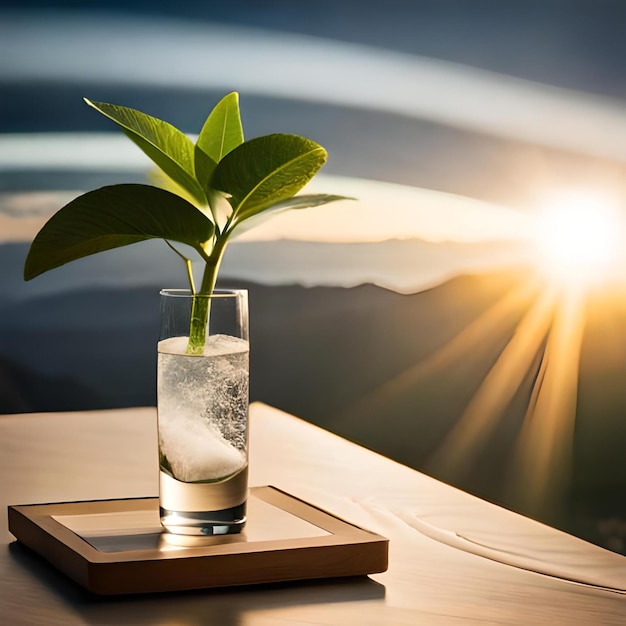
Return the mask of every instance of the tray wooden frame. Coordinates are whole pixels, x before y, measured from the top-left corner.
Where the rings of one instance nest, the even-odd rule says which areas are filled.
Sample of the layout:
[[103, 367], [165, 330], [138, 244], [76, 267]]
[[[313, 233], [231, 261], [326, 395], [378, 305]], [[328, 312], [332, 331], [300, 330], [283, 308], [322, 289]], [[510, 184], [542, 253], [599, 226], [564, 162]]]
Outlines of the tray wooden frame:
[[384, 572], [388, 565], [388, 539], [358, 527], [274, 487], [252, 487], [250, 495], [317, 526], [328, 533], [323, 536], [244, 542], [227, 542], [169, 552], [156, 549], [115, 552], [102, 552], [57, 520], [53, 516], [140, 511], [158, 506], [158, 498], [147, 498], [8, 506], [9, 530], [22, 543], [36, 552], [84, 588], [99, 595], [147, 593], [361, 575]]

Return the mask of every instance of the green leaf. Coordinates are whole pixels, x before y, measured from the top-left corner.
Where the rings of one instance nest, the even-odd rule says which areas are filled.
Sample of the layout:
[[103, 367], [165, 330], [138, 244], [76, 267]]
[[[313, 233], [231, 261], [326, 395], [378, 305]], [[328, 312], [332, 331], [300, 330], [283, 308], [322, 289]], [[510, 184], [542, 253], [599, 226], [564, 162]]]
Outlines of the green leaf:
[[182, 198], [165, 190], [146, 185], [134, 184], [121, 184], [96, 189], [78, 197], [54, 214], [42, 228], [33, 241], [25, 264], [24, 279], [29, 280], [47, 271], [74, 260], [99, 252], [153, 238], [160, 238], [187, 244], [202, 252], [204, 244], [213, 237], [214, 225], [200, 210]]
[[195, 156], [196, 177], [206, 190], [211, 175], [217, 164], [223, 157], [239, 145], [243, 143], [244, 139], [239, 107], [239, 98], [237, 92], [233, 92], [224, 97], [214, 108], [206, 120], [196, 143]]
[[191, 194], [196, 201], [203, 205], [207, 202], [203, 189], [195, 178], [194, 155], [194, 144], [185, 134], [170, 124], [136, 110], [122, 106], [98, 102], [93, 102], [85, 98], [87, 104], [116, 123], [123, 131], [144, 153], [172, 179]]
[[202, 186], [209, 205], [211, 206], [210, 190], [208, 187], [208, 182], [217, 165], [217, 163], [210, 157], [206, 154], [196, 145], [194, 149], [196, 178]]
[[234, 236], [237, 236], [259, 225], [268, 219], [275, 216], [276, 213], [294, 209], [301, 209], [319, 206], [341, 200], [354, 200], [354, 198], [344, 196], [325, 194], [313, 194], [296, 196], [266, 208], [263, 212], [256, 214], [249, 219], [245, 219], [238, 222], [234, 230]]
[[217, 166], [210, 181], [212, 187], [228, 194], [237, 220], [245, 219], [293, 196], [309, 182], [326, 161], [327, 154], [324, 148], [311, 140], [294, 135], [274, 134], [250, 140], [240, 145], [225, 156]]

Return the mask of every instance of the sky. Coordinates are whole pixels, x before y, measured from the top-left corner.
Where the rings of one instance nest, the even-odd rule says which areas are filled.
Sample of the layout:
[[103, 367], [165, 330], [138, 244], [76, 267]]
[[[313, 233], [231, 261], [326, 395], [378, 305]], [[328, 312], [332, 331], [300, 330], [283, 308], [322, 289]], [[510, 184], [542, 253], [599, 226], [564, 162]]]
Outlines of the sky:
[[[343, 119], [336, 129], [344, 144], [311, 186], [311, 190], [352, 196], [358, 200], [282, 215], [243, 235], [245, 239], [289, 238], [316, 241], [366, 241], [416, 237], [433, 242], [528, 238], [542, 193], [552, 193], [550, 176], [538, 182], [535, 169], [525, 178], [537, 201], [512, 192], [505, 198], [490, 197], [490, 190], [506, 185], [506, 174], [499, 170], [497, 145], [513, 146], [521, 156], [510, 165], [524, 181], [528, 146], [536, 169], [555, 152], [613, 164], [610, 179], [617, 179], [626, 160], [626, 103], [615, 98], [547, 84], [453, 61], [353, 42], [335, 40], [277, 30], [180, 18], [114, 13], [45, 13], [12, 11], [4, 14], [0, 24], [0, 83], [41, 85], [41, 93], [23, 104], [25, 109], [40, 108], [43, 117], [50, 104], [45, 87], [55, 84], [122, 89], [208, 90], [221, 94], [236, 86], [243, 98], [268, 98], [298, 106], [303, 102], [348, 112], [355, 117], [365, 112], [385, 121], [391, 116], [405, 124], [394, 138], [381, 137], [379, 153], [374, 130], [363, 128], [369, 143], [360, 145], [354, 129], [347, 133]], [[132, 144], [115, 131], [103, 133], [6, 133], [0, 137], [0, 170], [9, 178], [14, 170], [33, 171], [143, 170], [147, 161]], [[55, 205], [38, 192], [36, 196], [0, 197], [4, 212], [0, 224], [5, 240], [27, 240]], [[403, 130], [412, 122], [439, 138], [424, 145], [401, 146]], [[437, 159], [451, 163], [447, 180], [434, 177], [432, 187], [414, 173]], [[455, 193], [458, 186], [472, 188], [474, 147], [477, 161], [484, 158], [482, 193]], [[391, 150], [395, 143], [407, 152], [398, 168]], [[562, 178], [569, 184], [584, 167], [579, 164]], [[457, 149], [458, 138], [470, 137], [466, 152]], [[29, 216], [14, 207], [30, 205]]]
[[[362, 45], [268, 30], [146, 17], [103, 15], [95, 19], [89, 14], [51, 15], [9, 13], [0, 24], [0, 39], [4, 53], [0, 57], [0, 80], [84, 80], [132, 85], [231, 89], [233, 84], [246, 92], [384, 111], [559, 148], [575, 150], [591, 155], [626, 158], [626, 105], [617, 100], [535, 82], [461, 64]], [[212, 63], [182, 62], [193, 59], [219, 59]]]
[[[286, 212], [262, 223], [240, 236], [242, 241], [282, 239], [343, 242], [348, 241], [380, 241], [396, 238], [418, 238], [433, 242], [447, 241], [466, 242], [500, 239], [520, 239], [529, 234], [529, 217], [519, 211], [448, 193], [385, 182], [329, 175], [321, 173], [304, 189], [302, 193], [327, 193], [344, 195], [354, 199], [305, 210]], [[120, 133], [94, 136], [74, 134], [25, 136], [21, 135], [5, 136], [0, 143], [0, 173], [16, 166], [35, 172], [41, 169], [101, 170], [126, 168], [148, 174], [149, 161], [140, 150]], [[48, 217], [79, 191], [48, 192], [0, 193], [0, 235], [4, 241], [28, 241]]]

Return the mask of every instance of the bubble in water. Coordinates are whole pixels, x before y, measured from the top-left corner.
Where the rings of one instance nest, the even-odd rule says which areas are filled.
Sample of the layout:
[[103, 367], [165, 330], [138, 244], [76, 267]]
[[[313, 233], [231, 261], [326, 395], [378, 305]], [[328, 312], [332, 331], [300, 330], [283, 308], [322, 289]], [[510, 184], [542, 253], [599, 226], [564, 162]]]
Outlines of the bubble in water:
[[223, 335], [209, 336], [203, 355], [185, 355], [188, 338], [184, 337], [170, 338], [159, 343], [158, 368], [158, 403], [159, 441], [162, 454], [166, 457], [173, 475], [181, 481], [215, 480], [225, 477], [243, 468], [246, 463], [247, 416], [248, 402], [248, 365], [249, 345], [247, 341]]

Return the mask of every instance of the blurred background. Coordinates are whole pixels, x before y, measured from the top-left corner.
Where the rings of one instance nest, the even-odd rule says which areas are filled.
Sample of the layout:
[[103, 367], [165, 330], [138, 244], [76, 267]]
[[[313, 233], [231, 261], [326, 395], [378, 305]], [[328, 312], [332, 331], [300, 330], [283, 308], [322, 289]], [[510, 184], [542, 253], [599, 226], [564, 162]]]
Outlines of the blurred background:
[[286, 131], [309, 137], [328, 148], [330, 159], [312, 188], [359, 199], [281, 216], [248, 233], [229, 247], [222, 270], [222, 285], [249, 288], [251, 312], [251, 399], [270, 403], [479, 496], [564, 529], [617, 552], [626, 552], [626, 465], [622, 459], [626, 435], [626, 303], [624, 241], [626, 138], [626, 4], [617, 0], [382, 0], [304, 3], [284, 0], [59, 2], [3, 0], [0, 9], [0, 409], [4, 413], [154, 405], [159, 288], [186, 286], [185, 268], [162, 242], [140, 244], [76, 262], [25, 284], [21, 272], [30, 241], [47, 218], [77, 194], [101, 185], [151, 180], [150, 163], [113, 125], [83, 104], [82, 97], [138, 108], [194, 134], [222, 95], [239, 90], [245, 137]]

